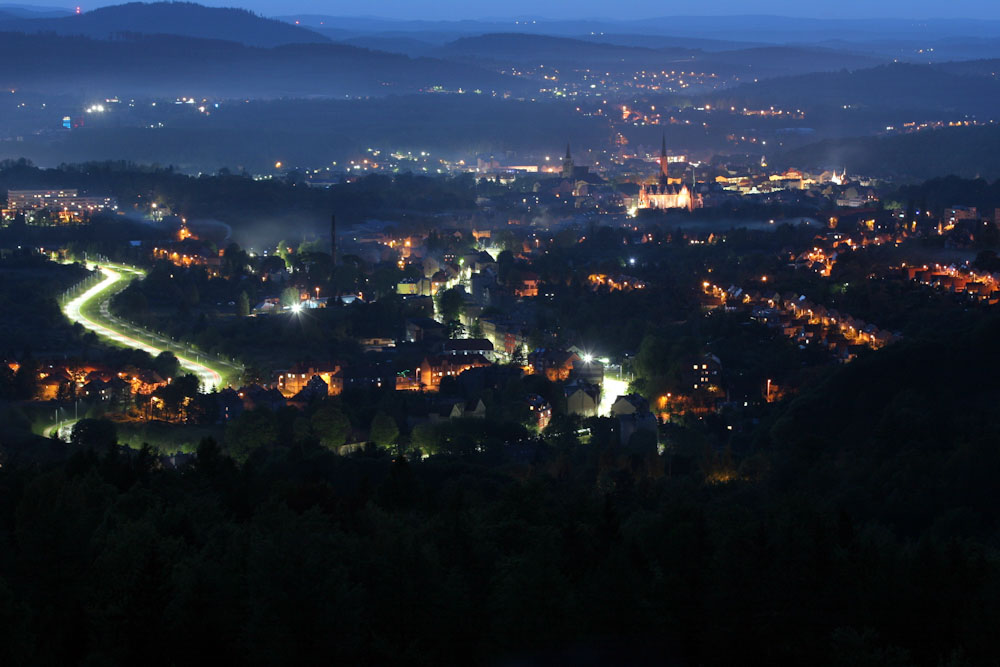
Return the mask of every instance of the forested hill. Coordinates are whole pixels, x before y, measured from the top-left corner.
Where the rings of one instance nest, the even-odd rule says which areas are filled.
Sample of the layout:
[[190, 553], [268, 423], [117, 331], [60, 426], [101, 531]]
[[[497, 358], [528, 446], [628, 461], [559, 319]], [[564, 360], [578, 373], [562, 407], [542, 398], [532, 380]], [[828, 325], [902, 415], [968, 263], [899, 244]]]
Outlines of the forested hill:
[[99, 39], [108, 39], [123, 34], [166, 34], [232, 41], [255, 46], [276, 46], [284, 44], [329, 42], [326, 37], [310, 30], [283, 22], [258, 16], [247, 10], [232, 8], [213, 8], [187, 2], [163, 2], [149, 3], [133, 2], [125, 4], [101, 8], [81, 14], [55, 18], [34, 18], [0, 17], [0, 30], [25, 32], [30, 34], [45, 33], [63, 35], [87, 36]]
[[994, 77], [985, 75], [974, 76], [974, 71], [955, 71], [939, 66], [895, 63], [872, 68], [821, 72], [763, 80], [757, 83], [744, 85], [712, 96], [716, 104], [749, 106], [753, 108], [814, 109], [846, 108], [861, 109], [891, 109], [936, 112], [952, 111], [963, 115], [981, 113], [990, 118], [1000, 102], [1000, 83]]
[[[46, 93], [82, 90], [93, 96], [143, 96], [251, 97], [362, 96], [412, 92], [437, 86], [447, 89], [511, 89], [520, 86], [516, 81], [473, 66], [430, 59], [418, 59], [339, 44], [293, 44], [270, 48], [254, 47], [226, 41], [162, 35], [131, 35], [121, 39], [100, 41], [84, 37], [0, 33], [0, 87]], [[31, 58], [22, 58], [25, 52], [33, 53]]]
[[883, 63], [884, 59], [849, 51], [784, 45], [710, 51], [688, 46], [689, 39], [660, 37], [656, 48], [644, 45], [633, 45], [594, 40], [519, 33], [491, 33], [457, 39], [429, 52], [439, 58], [504, 63], [521, 63], [535, 67], [539, 65], [574, 68], [585, 65], [617, 68], [628, 67], [639, 69], [660, 68], [668, 70], [693, 68], [725, 75], [780, 76], [837, 69], [870, 67]]
[[1000, 143], [1000, 125], [973, 127], [953, 127], [885, 137], [867, 137], [827, 140], [786, 152], [773, 161], [777, 164], [794, 165], [804, 168], [820, 168], [833, 165], [847, 165], [852, 172], [903, 180], [922, 180], [950, 174], [968, 178], [982, 178], [993, 180], [1000, 178], [1000, 153], [995, 149]]
[[773, 448], [768, 456], [774, 463], [772, 482], [787, 490], [817, 495], [851, 515], [886, 525], [909, 538], [975, 540], [993, 544], [1000, 535], [1000, 494], [992, 479], [1000, 470], [1000, 428], [993, 407], [1000, 398], [1000, 352], [995, 343], [1000, 333], [1000, 319], [969, 315], [961, 322], [943, 322], [929, 340], [903, 342], [845, 367], [817, 387], [796, 398], [776, 420], [766, 439]]
[[261, 447], [240, 467], [206, 439], [189, 466], [165, 470], [148, 451], [128, 455], [110, 446], [114, 432], [94, 430], [65, 463], [38, 467], [6, 462], [0, 470], [0, 541], [0, 660], [5, 664], [190, 664], [195, 662], [401, 664], [504, 663], [726, 664], [819, 665], [964, 666], [994, 664], [993, 629], [1000, 625], [1000, 499], [995, 482], [1000, 466], [995, 408], [1000, 398], [999, 322], [994, 319], [963, 335], [900, 344], [852, 363], [766, 418], [755, 435], [756, 451], [714, 484], [706, 474], [713, 462], [695, 443], [668, 440], [672, 466], [652, 452], [620, 448], [598, 424], [586, 445], [570, 435], [534, 447], [511, 447], [499, 432], [465, 455], [437, 456], [411, 463], [372, 451], [340, 458], [315, 443], [291, 413], [277, 416], [270, 445]]
[[580, 63], [668, 63], [677, 58], [690, 58], [700, 52], [689, 49], [669, 48], [655, 49], [596, 42], [562, 37], [516, 33], [492, 33], [476, 36], [464, 37], [443, 46], [434, 53], [443, 57], [466, 57], [507, 61], [539, 62], [554, 61], [570, 61]]

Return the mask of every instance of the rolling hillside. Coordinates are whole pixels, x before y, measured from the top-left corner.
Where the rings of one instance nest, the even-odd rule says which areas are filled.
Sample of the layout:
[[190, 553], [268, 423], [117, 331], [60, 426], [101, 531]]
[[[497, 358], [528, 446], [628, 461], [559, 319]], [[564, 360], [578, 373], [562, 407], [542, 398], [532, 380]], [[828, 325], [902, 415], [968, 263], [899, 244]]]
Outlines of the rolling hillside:
[[[167, 97], [327, 97], [378, 96], [416, 91], [433, 87], [493, 90], [515, 89], [524, 84], [470, 65], [427, 59], [418, 59], [339, 44], [293, 44], [270, 48], [252, 47], [230, 42], [163, 35], [134, 36], [113, 41], [11, 33], [0, 35], [0, 87], [52, 94], [71, 89], [90, 96]], [[21, 57], [27, 50], [35, 54], [30, 60]]]
[[248, 45], [267, 47], [288, 44], [328, 42], [327, 38], [313, 31], [276, 20], [261, 17], [243, 9], [211, 8], [192, 3], [180, 2], [133, 3], [101, 8], [78, 15], [72, 15], [59, 18], [18, 18], [11, 16], [5, 19], [0, 14], [0, 30], [33, 34], [46, 33], [87, 36], [97, 39], [109, 39], [125, 34], [166, 34], [232, 41]]
[[1000, 178], [1000, 153], [995, 149], [1000, 143], [1000, 126], [958, 127], [886, 137], [866, 137], [818, 142], [788, 152], [773, 161], [776, 165], [793, 166], [810, 169], [819, 169], [836, 165], [848, 167], [851, 172], [907, 181], [922, 180], [945, 175], [955, 175], [967, 178], [981, 177], [992, 180]]

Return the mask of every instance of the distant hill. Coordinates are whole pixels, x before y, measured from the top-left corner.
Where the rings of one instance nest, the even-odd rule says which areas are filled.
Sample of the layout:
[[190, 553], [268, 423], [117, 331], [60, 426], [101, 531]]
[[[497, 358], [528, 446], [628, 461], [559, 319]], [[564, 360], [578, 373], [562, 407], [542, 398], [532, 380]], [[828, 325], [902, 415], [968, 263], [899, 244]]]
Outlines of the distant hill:
[[267, 48], [254, 47], [230, 42], [164, 35], [141, 36], [108, 41], [47, 35], [0, 34], [0, 88], [52, 93], [80, 90], [89, 96], [166, 97], [190, 96], [215, 98], [236, 97], [330, 97], [377, 96], [413, 92], [438, 86], [448, 89], [520, 90], [524, 82], [469, 65], [422, 58], [417, 59], [339, 44], [296, 44]]
[[777, 157], [772, 162], [780, 166], [795, 166], [803, 168], [820, 168], [846, 165], [851, 172], [904, 180], [920, 180], [947, 175], [955, 175], [967, 178], [981, 177], [992, 180], [1000, 177], [1000, 126], [959, 127], [884, 137], [868, 137], [825, 141], [804, 146]]
[[288, 99], [224, 103], [208, 117], [182, 105], [154, 115], [165, 121], [164, 127], [142, 127], [134, 119], [148, 117], [141, 107], [120, 109], [90, 121], [82, 128], [68, 132], [24, 136], [24, 141], [0, 141], [0, 159], [26, 157], [41, 165], [109, 159], [176, 165], [187, 173], [212, 172], [223, 166], [259, 173], [272, 168], [276, 159], [295, 166], [318, 166], [364, 154], [367, 147], [417, 152], [432, 151], [435, 157], [457, 158], [479, 153], [502, 155], [509, 150], [523, 155], [545, 149], [557, 154], [572, 140], [577, 159], [587, 162], [585, 146], [600, 146], [608, 133], [605, 125], [575, 112], [573, 106], [551, 102], [523, 102], [485, 95], [442, 95], [416, 94], [374, 99]]
[[53, 18], [67, 16], [71, 15], [73, 12], [67, 9], [29, 5], [9, 4], [0, 4], [0, 13], [9, 17], [30, 18]]
[[789, 109], [851, 108], [856, 109], [893, 109], [956, 114], [984, 114], [984, 118], [991, 117], [1000, 106], [1000, 83], [993, 78], [964, 76], [936, 66], [895, 63], [878, 67], [775, 78], [741, 86], [709, 98], [720, 104], [743, 104], [755, 107], [766, 105]]
[[9, 18], [0, 22], [0, 30], [30, 33], [53, 33], [61, 35], [78, 35], [101, 39], [114, 38], [123, 34], [166, 34], [231, 41], [253, 46], [271, 47], [286, 44], [320, 43], [329, 41], [326, 37], [310, 30], [276, 20], [261, 17], [243, 9], [223, 8], [211, 8], [189, 2], [168, 2], [146, 3], [136, 2], [101, 8], [78, 15], [72, 15], [59, 18]]
[[846, 50], [892, 58], [897, 61], [927, 64], [1000, 57], [1000, 38], [988, 38], [963, 37], [959, 39], [950, 37], [945, 39], [869, 40], [839, 39], [817, 42], [813, 45], [842, 50]]
[[[504, 64], [523, 64], [571, 67], [595, 65], [634, 70], [656, 67], [688, 69], [694, 67], [700, 71], [715, 73], [721, 77], [762, 78], [835, 70], [843, 68], [866, 68], [885, 63], [885, 58], [864, 54], [812, 47], [768, 45], [737, 49], [718, 50], [725, 42], [664, 37], [648, 38], [633, 35], [625, 41], [650, 44], [655, 46], [628, 45], [601, 38], [580, 39], [523, 33], [494, 33], [457, 39], [429, 53], [437, 57], [468, 62]], [[699, 43], [712, 46], [715, 50], [710, 51], [692, 46]]]
[[430, 54], [437, 48], [435, 44], [410, 37], [387, 34], [376, 34], [359, 36], [337, 40], [340, 43], [365, 48], [394, 53], [400, 53], [411, 56], [424, 56]]
[[313, 28], [322, 25], [363, 33], [394, 31], [413, 33], [419, 40], [417, 33], [428, 31], [459, 33], [467, 35], [497, 33], [514, 31], [537, 34], [573, 37], [592, 34], [642, 35], [660, 37], [665, 35], [713, 40], [778, 44], [814, 44], [830, 40], [848, 40], [860, 46], [890, 40], [922, 41], [926, 44], [940, 39], [1000, 38], [1000, 21], [964, 19], [939, 19], [923, 21], [906, 18], [884, 18], [880, 19], [846, 18], [829, 19], [785, 17], [772, 15], [692, 16], [666, 16], [637, 19], [575, 19], [557, 20], [540, 18], [536, 20], [408, 20], [367, 17], [299, 14], [278, 17], [289, 22], [298, 21]]
[[[992, 79], [997, 79], [1000, 74], [1000, 58], [991, 58], [989, 59], [978, 59], [943, 63], [935, 65], [935, 69], [957, 75], [986, 77]], [[998, 52], [1000, 50], [1000, 41], [997, 45]]]
[[763, 76], [778, 76], [789, 74], [835, 71], [874, 67], [886, 63], [886, 58], [851, 51], [828, 48], [791, 45], [764, 45], [732, 50], [708, 53], [703, 58], [703, 62], [730, 65], [744, 64], [751, 71]]
[[749, 48], [763, 45], [759, 43], [744, 41], [721, 40], [673, 35], [668, 36], [660, 35], [612, 33], [602, 32], [595, 34], [578, 36], [579, 39], [595, 42], [656, 49], [668, 47], [676, 47], [703, 50], [707, 52], [730, 51]]
[[691, 58], [699, 52], [689, 49], [654, 49], [588, 41], [563, 37], [518, 33], [493, 33], [470, 37], [464, 37], [453, 41], [434, 51], [434, 56], [446, 58], [469, 58], [507, 62], [525, 62], [538, 63], [544, 61], [591, 63], [599, 62], [640, 63], [664, 62], [673, 58]]

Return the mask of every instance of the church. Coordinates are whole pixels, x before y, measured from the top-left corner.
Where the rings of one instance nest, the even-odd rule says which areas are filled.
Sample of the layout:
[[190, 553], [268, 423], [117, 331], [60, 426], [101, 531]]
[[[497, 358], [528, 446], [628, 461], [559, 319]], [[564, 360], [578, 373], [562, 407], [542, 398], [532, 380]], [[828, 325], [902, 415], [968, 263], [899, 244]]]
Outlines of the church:
[[664, 137], [661, 149], [659, 183], [655, 185], [641, 184], [638, 199], [638, 209], [685, 209], [692, 211], [697, 208], [702, 208], [704, 204], [702, 196], [686, 185], [677, 186], [669, 184], [668, 164]]

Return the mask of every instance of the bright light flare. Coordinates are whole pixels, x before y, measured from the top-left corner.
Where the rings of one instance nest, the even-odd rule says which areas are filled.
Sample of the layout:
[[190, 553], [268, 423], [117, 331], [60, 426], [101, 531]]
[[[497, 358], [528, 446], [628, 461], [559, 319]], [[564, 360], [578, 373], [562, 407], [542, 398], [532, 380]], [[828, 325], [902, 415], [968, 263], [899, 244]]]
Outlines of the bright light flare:
[[598, 416], [610, 416], [611, 412], [611, 408], [618, 397], [624, 395], [628, 394], [628, 383], [623, 380], [610, 378], [606, 375], [603, 380], [601, 401], [598, 410]]

